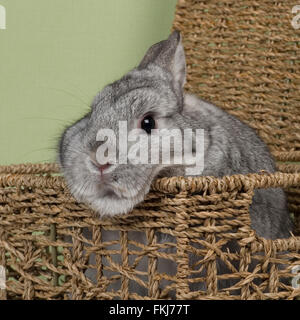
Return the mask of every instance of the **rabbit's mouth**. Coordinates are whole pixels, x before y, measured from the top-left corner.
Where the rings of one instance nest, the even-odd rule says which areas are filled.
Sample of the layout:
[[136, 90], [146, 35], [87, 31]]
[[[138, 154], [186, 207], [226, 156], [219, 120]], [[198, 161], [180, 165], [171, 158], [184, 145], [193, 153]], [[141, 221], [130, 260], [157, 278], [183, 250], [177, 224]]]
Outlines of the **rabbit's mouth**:
[[127, 200], [139, 198], [142, 196], [144, 196], [147, 191], [148, 184], [146, 183], [143, 184], [138, 187], [130, 187], [119, 183], [118, 180], [113, 179], [112, 180], [110, 175], [108, 174], [104, 176], [101, 179], [100, 183], [98, 184], [99, 196], [102, 197], [110, 197], [113, 201], [117, 201], [121, 199], [129, 199]]
[[86, 166], [90, 173], [97, 175], [101, 180], [105, 179], [107, 176], [115, 170], [117, 166], [113, 164], [109, 163], [104, 164], [100, 164], [92, 158], [88, 158], [90, 157], [86, 158]]
[[146, 193], [149, 191], [146, 185], [141, 188], [137, 193], [135, 189], [135, 191], [131, 193], [129, 189], [121, 186], [112, 185], [108, 183], [102, 186], [101, 191], [99, 188], [98, 194], [90, 195], [86, 197], [83, 201], [87, 203], [94, 211], [98, 213], [100, 217], [105, 216], [111, 216], [130, 213], [135, 206], [143, 201]]
[[[143, 201], [151, 186], [151, 182], [161, 168], [159, 166], [151, 167], [139, 171], [139, 174], [133, 173], [132, 167], [128, 165], [125, 166], [113, 164], [103, 167], [99, 171], [99, 166], [95, 166], [89, 159], [80, 163], [81, 167], [76, 171], [72, 169], [72, 176], [65, 174], [69, 179], [67, 179], [71, 192], [77, 200], [87, 204], [96, 212], [101, 216], [110, 216], [129, 213], [137, 205]], [[82, 167], [83, 162], [86, 165]]]

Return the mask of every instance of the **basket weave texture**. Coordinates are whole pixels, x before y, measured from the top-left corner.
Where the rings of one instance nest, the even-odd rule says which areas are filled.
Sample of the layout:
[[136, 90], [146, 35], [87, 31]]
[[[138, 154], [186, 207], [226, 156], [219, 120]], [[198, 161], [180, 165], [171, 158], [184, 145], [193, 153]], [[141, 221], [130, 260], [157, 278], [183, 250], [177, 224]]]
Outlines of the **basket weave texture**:
[[[255, 188], [299, 186], [300, 174], [287, 173], [239, 175], [218, 179], [211, 177], [189, 178], [165, 178], [155, 181], [144, 203], [128, 215], [100, 220], [84, 205], [76, 202], [69, 193], [62, 177], [50, 175], [55, 169], [55, 165], [21, 165], [1, 168], [0, 183], [1, 218], [0, 223], [0, 265], [6, 266], [8, 279], [6, 290], [1, 290], [2, 298], [45, 299], [111, 299], [115, 298], [128, 299], [153, 299], [173, 297], [172, 292], [180, 299], [249, 299], [280, 298], [291, 299], [300, 294], [300, 290], [284, 283], [282, 278], [295, 276], [292, 269], [300, 263], [300, 238], [294, 237], [272, 241], [257, 237], [250, 225], [249, 207]], [[172, 275], [159, 271], [159, 265], [162, 261], [171, 265], [177, 263], [177, 273]], [[218, 290], [217, 280], [236, 279], [235, 287]], [[216, 266], [217, 257], [225, 262], [231, 272], [219, 275]], [[229, 253], [222, 248], [232, 239], [239, 243], [239, 250]], [[158, 242], [156, 236], [158, 232], [175, 237], [176, 242]], [[196, 281], [206, 283], [206, 291], [192, 291], [189, 286]], [[98, 284], [91, 282], [85, 272], [87, 268], [93, 269], [97, 275]], [[138, 283], [145, 291], [144, 296], [129, 288], [134, 283]], [[198, 256], [200, 264], [192, 265], [189, 259], [190, 252]], [[110, 240], [102, 241], [103, 232], [111, 232]], [[88, 238], [83, 231], [87, 227], [92, 228], [92, 236]], [[137, 242], [137, 234], [144, 235], [145, 241]], [[248, 269], [255, 259], [257, 263], [255, 270]], [[205, 276], [192, 277], [199, 273], [199, 267]], [[89, 259], [92, 254], [96, 254], [93, 262]], [[66, 235], [72, 239], [66, 242]], [[260, 285], [255, 282], [262, 279]]]
[[[271, 174], [265, 172], [220, 178], [208, 177], [187, 178], [177, 177], [159, 179], [152, 184], [152, 188], [145, 201], [129, 214], [112, 218], [100, 219], [82, 203], [78, 203], [70, 194], [55, 164], [35, 164], [4, 166], [0, 167], [0, 266], [5, 266], [6, 278], [5, 289], [0, 289], [0, 299], [157, 299], [175, 297], [179, 299], [294, 299], [300, 295], [300, 289], [295, 281], [295, 271], [300, 264], [300, 169], [300, 129], [299, 94], [300, 66], [297, 51], [299, 47], [299, 32], [291, 27], [293, 2], [289, 1], [197, 1], [185, 0], [178, 3], [173, 27], [182, 32], [187, 57], [188, 73], [187, 90], [213, 102], [252, 126], [265, 141], [277, 160], [278, 172]], [[259, 237], [251, 227], [249, 209], [255, 188], [283, 187], [287, 192], [290, 211], [295, 221], [294, 235], [287, 239], [269, 240]], [[228, 268], [228, 273], [218, 274], [217, 260], [222, 261]], [[238, 247], [234, 252], [223, 249], [231, 241], [237, 241]], [[176, 265], [176, 274], [170, 274], [161, 267], [166, 263], [170, 266]], [[158, 241], [158, 234], [172, 235], [175, 241]], [[193, 283], [204, 283], [205, 290], [193, 290]], [[227, 280], [236, 280], [221, 289], [217, 283]], [[96, 283], [90, 279], [87, 271], [95, 273]], [[197, 262], [191, 260], [191, 254], [198, 257]], [[85, 232], [88, 227], [92, 234]]]

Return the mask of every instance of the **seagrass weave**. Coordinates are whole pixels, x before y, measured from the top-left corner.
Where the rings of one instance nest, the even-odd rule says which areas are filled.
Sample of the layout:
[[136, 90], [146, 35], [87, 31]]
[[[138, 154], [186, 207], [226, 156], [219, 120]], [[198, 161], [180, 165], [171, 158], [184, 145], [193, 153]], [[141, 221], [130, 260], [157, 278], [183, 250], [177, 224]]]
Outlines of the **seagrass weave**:
[[173, 27], [181, 32], [186, 54], [188, 72], [186, 90], [197, 94], [204, 99], [212, 102], [241, 119], [255, 129], [268, 145], [278, 161], [300, 161], [300, 58], [299, 54], [300, 44], [300, 29], [294, 29], [291, 23], [296, 14], [291, 11], [295, 5], [295, 1], [287, 0], [278, 1], [268, 0], [255, 1], [251, 0], [211, 0], [207, 1], [195, 0], [180, 0], [178, 3]]
[[[254, 299], [294, 299], [300, 296], [300, 289], [297, 279], [300, 263], [300, 130], [299, 92], [300, 76], [299, 51], [299, 31], [291, 26], [293, 1], [224, 1], [178, 1], [173, 27], [182, 33], [187, 58], [188, 72], [187, 91], [193, 92], [225, 109], [253, 127], [268, 145], [277, 161], [278, 172], [271, 174], [265, 172], [219, 178], [209, 177], [186, 178], [178, 177], [160, 179], [153, 182], [151, 190], [144, 202], [128, 214], [112, 218], [100, 219], [82, 203], [78, 203], [69, 193], [55, 163], [0, 166], [0, 264], [6, 271], [6, 286], [0, 290], [0, 299]], [[289, 208], [295, 224], [294, 231], [288, 239], [267, 240], [257, 236], [251, 225], [249, 210], [255, 188], [283, 187], [287, 193]], [[220, 274], [217, 269], [218, 260], [227, 266], [228, 272]], [[236, 241], [238, 245], [233, 251], [224, 248], [230, 241]], [[176, 273], [171, 275], [163, 265], [176, 266]], [[164, 235], [170, 235], [174, 241], [165, 240]], [[195, 290], [194, 283], [201, 283], [202, 287]], [[221, 281], [224, 285], [222, 289], [218, 286]]]
[[[154, 182], [145, 202], [128, 214], [114, 218], [100, 219], [82, 204], [76, 202], [69, 194], [62, 177], [51, 174], [57, 171], [54, 164], [0, 167], [0, 264], [6, 268], [6, 290], [1, 290], [1, 299], [154, 299], [167, 298], [190, 299], [292, 299], [300, 295], [300, 288], [291, 282], [300, 263], [300, 237], [292, 236], [288, 239], [268, 240], [258, 237], [250, 226], [249, 208], [254, 188], [281, 187], [292, 187], [300, 184], [300, 174], [287, 174], [283, 173], [239, 175], [218, 179], [211, 177], [187, 178], [178, 177], [161, 179]], [[225, 274], [217, 274], [216, 259], [222, 260], [230, 270]], [[177, 274], [171, 274], [159, 267], [162, 262], [170, 265], [177, 264]], [[231, 252], [222, 248], [231, 240], [236, 240], [240, 248]], [[235, 279], [235, 284], [218, 290], [218, 280]], [[157, 241], [158, 233], [172, 235], [176, 241]], [[195, 282], [205, 283], [205, 290], [192, 290]], [[94, 272], [97, 282], [90, 281], [89, 274]], [[142, 291], [131, 290], [133, 284], [137, 284]], [[92, 231], [90, 236], [85, 233], [87, 226]], [[190, 260], [190, 253], [197, 256], [196, 260]], [[251, 268], [251, 262], [255, 262], [255, 269]], [[106, 232], [106, 241], [101, 239]]]
[[[195, 93], [202, 98], [217, 105], [255, 129], [268, 146], [277, 161], [279, 170], [292, 173], [300, 172], [300, 29], [295, 29], [291, 24], [296, 15], [291, 9], [298, 3], [290, 0], [283, 0], [279, 1], [267, 0], [256, 1], [250, 0], [179, 0], [177, 5], [173, 28], [181, 32], [185, 49], [187, 64], [187, 79], [186, 90], [191, 93]], [[292, 188], [288, 190], [289, 204], [299, 214], [299, 189]]]

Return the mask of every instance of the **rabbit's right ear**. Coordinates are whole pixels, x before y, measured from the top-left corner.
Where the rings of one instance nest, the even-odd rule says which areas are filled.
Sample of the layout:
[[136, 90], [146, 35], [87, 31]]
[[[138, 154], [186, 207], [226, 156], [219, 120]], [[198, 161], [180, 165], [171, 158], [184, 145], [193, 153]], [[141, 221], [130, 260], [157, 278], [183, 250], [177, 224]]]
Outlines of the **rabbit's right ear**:
[[183, 86], [184, 86], [186, 79], [186, 66], [184, 50], [183, 46], [182, 46], [180, 33], [178, 31], [174, 31], [169, 37], [169, 38], [151, 46], [142, 60], [138, 67], [139, 70], [146, 68], [151, 64], [155, 64], [163, 68], [171, 73], [173, 77], [173, 84], [175, 89], [181, 95]]

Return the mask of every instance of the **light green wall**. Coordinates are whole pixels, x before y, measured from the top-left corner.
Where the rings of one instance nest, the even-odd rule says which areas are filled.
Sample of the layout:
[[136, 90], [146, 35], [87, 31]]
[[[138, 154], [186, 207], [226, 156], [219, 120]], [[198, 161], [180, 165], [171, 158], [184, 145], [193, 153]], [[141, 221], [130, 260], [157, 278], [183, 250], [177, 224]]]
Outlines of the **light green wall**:
[[7, 30], [0, 30], [0, 164], [53, 161], [56, 159], [55, 148], [59, 137], [65, 125], [75, 120], [85, 113], [94, 95], [106, 84], [117, 79], [137, 64], [149, 46], [167, 37], [170, 31], [175, 9], [176, 0], [0, 0], [0, 4], [6, 8]]

